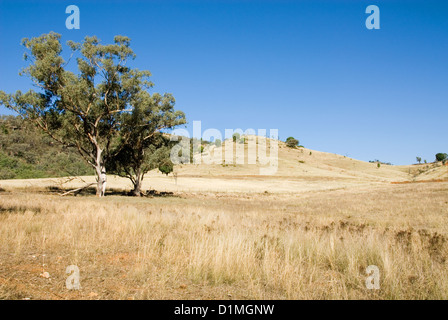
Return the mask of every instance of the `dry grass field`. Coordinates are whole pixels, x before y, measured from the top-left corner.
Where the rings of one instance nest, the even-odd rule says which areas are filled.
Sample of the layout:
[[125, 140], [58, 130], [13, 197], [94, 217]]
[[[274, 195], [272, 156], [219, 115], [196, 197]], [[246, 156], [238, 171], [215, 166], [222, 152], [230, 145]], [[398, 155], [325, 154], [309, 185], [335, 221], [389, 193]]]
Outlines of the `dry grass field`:
[[[176, 168], [179, 178], [152, 173], [146, 178], [145, 188], [171, 192], [163, 196], [135, 198], [119, 195], [120, 190], [129, 190], [130, 186], [124, 179], [110, 177], [108, 181], [111, 190], [106, 198], [99, 199], [89, 194], [61, 197], [57, 187], [70, 188], [82, 182], [74, 180], [65, 184], [59, 179], [23, 180], [0, 181], [0, 299], [425, 299], [448, 299], [448, 168], [434, 165], [408, 166], [383, 166], [378, 169], [376, 165], [334, 155], [307, 150], [293, 150], [280, 146], [279, 172], [273, 176], [258, 176], [245, 166], [187, 165]], [[67, 290], [65, 282], [68, 276], [65, 272], [68, 265], [77, 265], [80, 271], [81, 290]], [[377, 265], [380, 271], [380, 290], [366, 289], [366, 269], [370, 265]]]

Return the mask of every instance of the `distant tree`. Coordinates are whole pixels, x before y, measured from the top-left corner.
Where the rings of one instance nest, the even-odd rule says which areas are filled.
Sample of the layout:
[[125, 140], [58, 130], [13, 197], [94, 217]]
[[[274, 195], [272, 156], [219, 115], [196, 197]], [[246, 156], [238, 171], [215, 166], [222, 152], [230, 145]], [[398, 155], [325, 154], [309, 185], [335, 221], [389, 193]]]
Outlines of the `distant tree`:
[[424, 163], [427, 164], [427, 160], [425, 158]]
[[222, 143], [223, 142], [219, 139], [216, 139], [214, 142], [215, 146], [217, 147], [221, 147]]
[[233, 141], [233, 142], [237, 142], [240, 138], [240, 134], [236, 132], [237, 133], [234, 133], [232, 137]]
[[135, 95], [152, 86], [148, 79], [151, 74], [147, 71], [140, 71], [127, 66], [128, 60], [136, 57], [130, 47], [130, 39], [123, 36], [115, 36], [114, 44], [102, 45], [97, 37], [86, 37], [82, 43], [68, 42], [73, 55], [78, 55], [77, 62], [78, 74], [74, 73], [61, 56], [62, 48], [59, 34], [51, 32], [32, 39], [25, 39], [21, 42], [29, 52], [25, 54], [25, 59], [31, 64], [20, 73], [32, 79], [39, 92], [31, 90], [24, 94], [18, 90], [13, 96], [0, 92], [0, 103], [16, 111], [26, 119], [30, 120], [56, 141], [65, 146], [76, 148], [85, 161], [94, 168], [97, 176], [97, 196], [103, 196], [105, 192], [107, 163], [113, 157], [112, 150], [118, 150], [112, 146], [120, 127], [118, 119], [123, 111], [128, 108]]
[[299, 145], [299, 141], [298, 140], [293, 138], [294, 137], [288, 137], [286, 140], [286, 145], [291, 148], [294, 148], [298, 146]]
[[421, 157], [416, 157], [417, 162], [420, 164], [422, 160]]
[[435, 157], [436, 157], [436, 161], [441, 161], [443, 162], [447, 160], [448, 156], [448, 154], [444, 153], [437, 153]]

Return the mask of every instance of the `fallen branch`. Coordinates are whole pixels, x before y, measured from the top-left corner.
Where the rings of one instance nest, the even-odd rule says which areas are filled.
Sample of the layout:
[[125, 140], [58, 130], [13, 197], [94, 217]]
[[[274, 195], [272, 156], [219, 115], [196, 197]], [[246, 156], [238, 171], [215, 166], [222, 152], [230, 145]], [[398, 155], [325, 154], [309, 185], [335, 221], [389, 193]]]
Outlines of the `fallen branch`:
[[97, 184], [95, 183], [91, 183], [89, 184], [88, 184], [80, 188], [75, 189], [71, 190], [68, 191], [62, 194], [60, 194], [60, 196], [64, 196], [71, 193], [75, 193], [75, 195], [82, 191], [83, 190], [91, 186], [92, 185]]

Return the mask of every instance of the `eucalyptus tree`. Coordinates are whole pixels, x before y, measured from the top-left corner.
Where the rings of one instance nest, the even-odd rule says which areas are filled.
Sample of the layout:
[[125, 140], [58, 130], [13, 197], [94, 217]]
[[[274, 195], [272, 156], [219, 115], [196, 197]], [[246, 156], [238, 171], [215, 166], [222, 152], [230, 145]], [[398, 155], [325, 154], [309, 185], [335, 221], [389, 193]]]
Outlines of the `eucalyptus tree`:
[[146, 91], [141, 91], [132, 102], [132, 110], [129, 112], [123, 112], [120, 116], [120, 136], [116, 145], [117, 152], [109, 163], [111, 171], [121, 176], [129, 178], [133, 185], [132, 195], [139, 196], [142, 194], [141, 188], [143, 179], [146, 173], [150, 170], [157, 168], [162, 172], [167, 174], [173, 171], [173, 164], [170, 158], [170, 151], [173, 143], [164, 131], [186, 123], [185, 115], [182, 111], [174, 110], [175, 99], [171, 94], [167, 93], [163, 95], [157, 93], [151, 94]]
[[[26, 38], [21, 41], [27, 51], [24, 59], [30, 63], [20, 74], [30, 78], [38, 91], [30, 90], [25, 93], [18, 91], [14, 94], [0, 93], [0, 102], [34, 123], [52, 138], [63, 145], [76, 148], [87, 163], [95, 169], [97, 180], [97, 196], [103, 196], [105, 191], [107, 162], [114, 156], [113, 152], [119, 152], [119, 148], [114, 145], [120, 129], [120, 116], [131, 107], [131, 103], [139, 94], [153, 85], [149, 80], [150, 72], [133, 69], [126, 65], [128, 61], [134, 59], [135, 55], [130, 46], [130, 39], [124, 36], [115, 36], [113, 44], [103, 45], [97, 37], [86, 37], [81, 43], [67, 42], [71, 55], [67, 62], [62, 56], [62, 47], [59, 34], [51, 32], [31, 39]], [[73, 57], [77, 57], [77, 71], [68, 65]], [[121, 139], [127, 138], [125, 133]]]

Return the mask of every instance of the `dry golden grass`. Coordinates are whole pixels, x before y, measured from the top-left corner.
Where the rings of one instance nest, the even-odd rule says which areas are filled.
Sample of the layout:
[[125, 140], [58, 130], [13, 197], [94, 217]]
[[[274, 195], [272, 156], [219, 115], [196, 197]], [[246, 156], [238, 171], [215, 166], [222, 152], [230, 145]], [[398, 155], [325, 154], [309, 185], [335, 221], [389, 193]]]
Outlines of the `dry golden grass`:
[[[331, 191], [310, 189], [306, 192], [293, 194], [218, 193], [212, 192], [198, 194], [182, 193], [178, 196], [159, 198], [134, 198], [115, 196], [98, 199], [92, 196], [68, 197], [8, 188], [0, 194], [0, 298], [17, 299], [307, 299], [448, 299], [448, 182], [394, 185], [389, 183], [371, 184]], [[73, 264], [80, 268], [81, 291], [70, 291], [65, 288], [65, 267]], [[366, 269], [371, 264], [380, 268], [380, 290], [368, 290], [365, 285]], [[41, 277], [42, 272], [49, 272], [50, 278]]]

